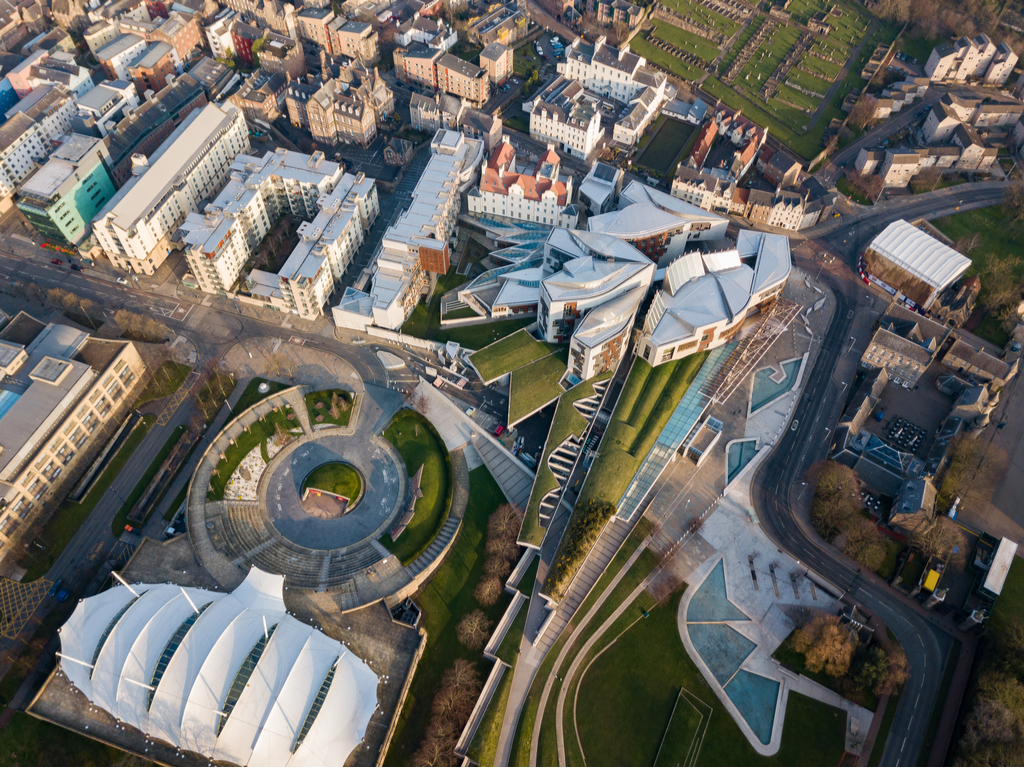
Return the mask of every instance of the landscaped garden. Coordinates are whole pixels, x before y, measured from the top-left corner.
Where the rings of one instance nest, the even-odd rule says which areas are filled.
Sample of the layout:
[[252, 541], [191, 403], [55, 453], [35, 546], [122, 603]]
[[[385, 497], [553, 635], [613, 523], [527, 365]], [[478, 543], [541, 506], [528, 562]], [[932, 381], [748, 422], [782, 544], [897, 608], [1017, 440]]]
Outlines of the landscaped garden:
[[352, 393], [338, 389], [329, 389], [310, 393], [305, 396], [306, 407], [312, 424], [327, 424], [339, 426], [348, 426], [354, 402]]
[[401, 332], [422, 339], [436, 340], [441, 331], [440, 320], [440, 305], [441, 299], [445, 294], [461, 285], [467, 280], [467, 276], [459, 274], [453, 266], [445, 275], [439, 276], [435, 288], [428, 301], [419, 303], [414, 307], [413, 311], [402, 326]]
[[662, 126], [646, 147], [638, 159], [637, 163], [660, 173], [666, 173], [670, 170], [675, 157], [687, 143], [696, 130], [694, 126], [675, 120], [668, 119]]
[[211, 500], [223, 500], [229, 479], [240, 463], [255, 448], [260, 447], [265, 462], [269, 460], [267, 452], [267, 442], [278, 434], [290, 434], [301, 427], [296, 416], [290, 406], [279, 406], [243, 430], [227, 448], [212, 474], [207, 498]]
[[[709, 688], [681, 643], [677, 619], [678, 605], [685, 586], [663, 602], [650, 609], [648, 617], [634, 623], [616, 640], [602, 653], [584, 675], [579, 686], [575, 720], [585, 759], [611, 765], [653, 765], [681, 688], [713, 709], [696, 765], [837, 765], [845, 754], [846, 713], [794, 692], [790, 692], [780, 752], [770, 758], [760, 757]], [[613, 641], [615, 632], [608, 632], [605, 637]], [[565, 742], [575, 741], [572, 732]]]
[[519, 330], [474, 352], [469, 359], [480, 374], [484, 382], [490, 382], [515, 369], [550, 355], [558, 349], [558, 345], [537, 341], [527, 330]]
[[350, 508], [361, 496], [363, 491], [363, 485], [360, 473], [352, 466], [343, 462], [332, 462], [315, 468], [303, 481], [302, 486], [303, 495], [308, 488], [327, 492], [348, 499]]
[[390, 534], [385, 534], [379, 541], [404, 564], [412, 562], [434, 539], [447, 518], [453, 494], [451, 461], [444, 443], [432, 425], [422, 415], [407, 409], [398, 412], [384, 433], [384, 437], [396, 448], [404, 461], [408, 475], [411, 479], [422, 466], [420, 489], [423, 496], [416, 501], [414, 517], [396, 542], [392, 540]]
[[[269, 396], [288, 388], [288, 385], [272, 380], [257, 377], [251, 380], [236, 403], [233, 409], [233, 413], [237, 415]], [[263, 383], [267, 384], [267, 392], [260, 392], [259, 387]]]
[[568, 356], [568, 348], [563, 346], [560, 350], [529, 364], [513, 370], [511, 376], [508, 421], [509, 427], [526, 418], [558, 398], [564, 391], [559, 383], [565, 374]]
[[555, 489], [558, 483], [548, 466], [548, 458], [553, 450], [571, 435], [581, 436], [587, 425], [587, 421], [574, 405], [576, 401], [595, 395], [594, 384], [610, 378], [612, 372], [607, 372], [599, 376], [581, 383], [566, 391], [560, 398], [554, 414], [542, 455], [536, 471], [535, 479], [520, 535], [520, 541], [535, 546], [539, 546], [547, 530], [541, 526], [538, 513], [540, 504], [545, 494]]
[[[507, 607], [510, 597], [500, 589], [496, 600], [488, 605], [483, 605], [474, 593], [486, 578], [484, 565], [488, 558], [485, 545], [489, 519], [504, 498], [500, 489], [484, 466], [469, 473], [470, 487], [469, 500], [458, 538], [446, 560], [415, 598], [422, 611], [421, 627], [425, 633], [426, 647], [412, 682], [385, 760], [386, 765], [416, 765], [414, 757], [428, 735], [433, 714], [431, 705], [436, 693], [441, 689], [445, 673], [460, 660], [470, 665], [481, 681], [486, 677], [491, 665], [478, 650], [472, 651], [460, 642], [458, 629], [462, 618], [479, 610], [491, 626], [499, 620]], [[461, 728], [453, 736], [458, 738]]]

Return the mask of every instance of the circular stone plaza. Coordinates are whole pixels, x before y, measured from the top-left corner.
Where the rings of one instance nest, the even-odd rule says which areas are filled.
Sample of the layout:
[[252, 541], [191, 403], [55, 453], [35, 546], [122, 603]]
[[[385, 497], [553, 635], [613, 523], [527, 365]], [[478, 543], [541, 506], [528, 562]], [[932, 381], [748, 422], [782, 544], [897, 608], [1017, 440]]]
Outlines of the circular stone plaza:
[[[187, 517], [190, 540], [200, 563], [222, 585], [240, 582], [252, 566], [284, 576], [287, 589], [333, 594], [334, 603], [345, 612], [391, 596], [409, 594], [431, 573], [453, 539], [461, 515], [454, 505], [446, 523], [419, 549], [423, 551], [403, 564], [392, 541], [401, 542], [401, 532], [418, 495], [399, 452], [378, 430], [391, 416], [360, 387], [358, 392], [339, 390], [332, 407], [331, 392], [313, 392], [309, 386], [295, 386], [266, 396], [227, 424], [203, 455], [188, 491]], [[453, 461], [461, 461], [461, 452], [454, 453]]]

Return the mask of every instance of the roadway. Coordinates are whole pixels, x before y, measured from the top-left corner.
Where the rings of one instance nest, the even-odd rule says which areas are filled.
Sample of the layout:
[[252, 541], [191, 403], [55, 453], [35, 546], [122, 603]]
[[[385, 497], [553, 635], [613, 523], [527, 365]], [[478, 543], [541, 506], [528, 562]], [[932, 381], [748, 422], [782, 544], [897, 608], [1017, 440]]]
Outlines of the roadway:
[[833, 372], [850, 349], [845, 349], [855, 317], [869, 305], [858, 298], [866, 294], [851, 278], [839, 286], [828, 272], [822, 277], [834, 287], [837, 303], [834, 319], [821, 343], [821, 348], [788, 430], [755, 476], [753, 498], [760, 522], [767, 535], [799, 561], [843, 591], [843, 598], [878, 616], [894, 632], [906, 652], [911, 672], [900, 701], [880, 764], [897, 766], [917, 763], [940, 687], [944, 661], [953, 641], [940, 619], [932, 614], [924, 616], [919, 605], [900, 594], [872, 574], [863, 574], [859, 566], [824, 542], [812, 528], [799, 503], [805, 489], [802, 480], [812, 463], [825, 457], [832, 428], [842, 411], [847, 383], [834, 379]]

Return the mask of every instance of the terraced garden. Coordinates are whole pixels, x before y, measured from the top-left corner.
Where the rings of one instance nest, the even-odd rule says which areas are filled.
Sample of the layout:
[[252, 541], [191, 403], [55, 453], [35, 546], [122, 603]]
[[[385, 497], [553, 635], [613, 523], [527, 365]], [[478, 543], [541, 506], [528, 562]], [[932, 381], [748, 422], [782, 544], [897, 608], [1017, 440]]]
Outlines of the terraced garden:
[[677, 58], [657, 48], [647, 41], [651, 30], [644, 30], [630, 41], [630, 47], [633, 52], [645, 57], [648, 61], [669, 71], [684, 79], [689, 80], [697, 79], [704, 74], [703, 70], [687, 62]]
[[698, 23], [720, 32], [727, 38], [734, 34], [741, 25], [737, 22], [708, 8], [693, 0], [663, 0], [664, 6]]
[[717, 47], [704, 38], [675, 26], [666, 21], [655, 19], [652, 23], [656, 36], [686, 52], [691, 53], [709, 64], [717, 58], [720, 52]]

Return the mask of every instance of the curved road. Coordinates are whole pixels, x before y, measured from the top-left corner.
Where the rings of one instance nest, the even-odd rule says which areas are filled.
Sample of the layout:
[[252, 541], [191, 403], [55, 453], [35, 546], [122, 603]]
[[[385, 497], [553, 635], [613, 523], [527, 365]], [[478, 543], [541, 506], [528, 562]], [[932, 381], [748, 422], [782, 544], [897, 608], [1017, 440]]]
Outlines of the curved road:
[[911, 675], [901, 696], [881, 765], [916, 765], [937, 696], [945, 658], [951, 644], [951, 637], [920, 614], [918, 606], [886, 585], [872, 574], [864, 575], [858, 565], [822, 541], [790, 501], [809, 465], [824, 456], [830, 431], [843, 404], [845, 386], [841, 388], [831, 375], [848, 336], [848, 330], [859, 307], [856, 302], [832, 285], [837, 301], [836, 312], [788, 431], [756, 475], [753, 498], [763, 529], [777, 544], [833, 584], [846, 591], [845, 596], [875, 614], [893, 630], [907, 654]]

